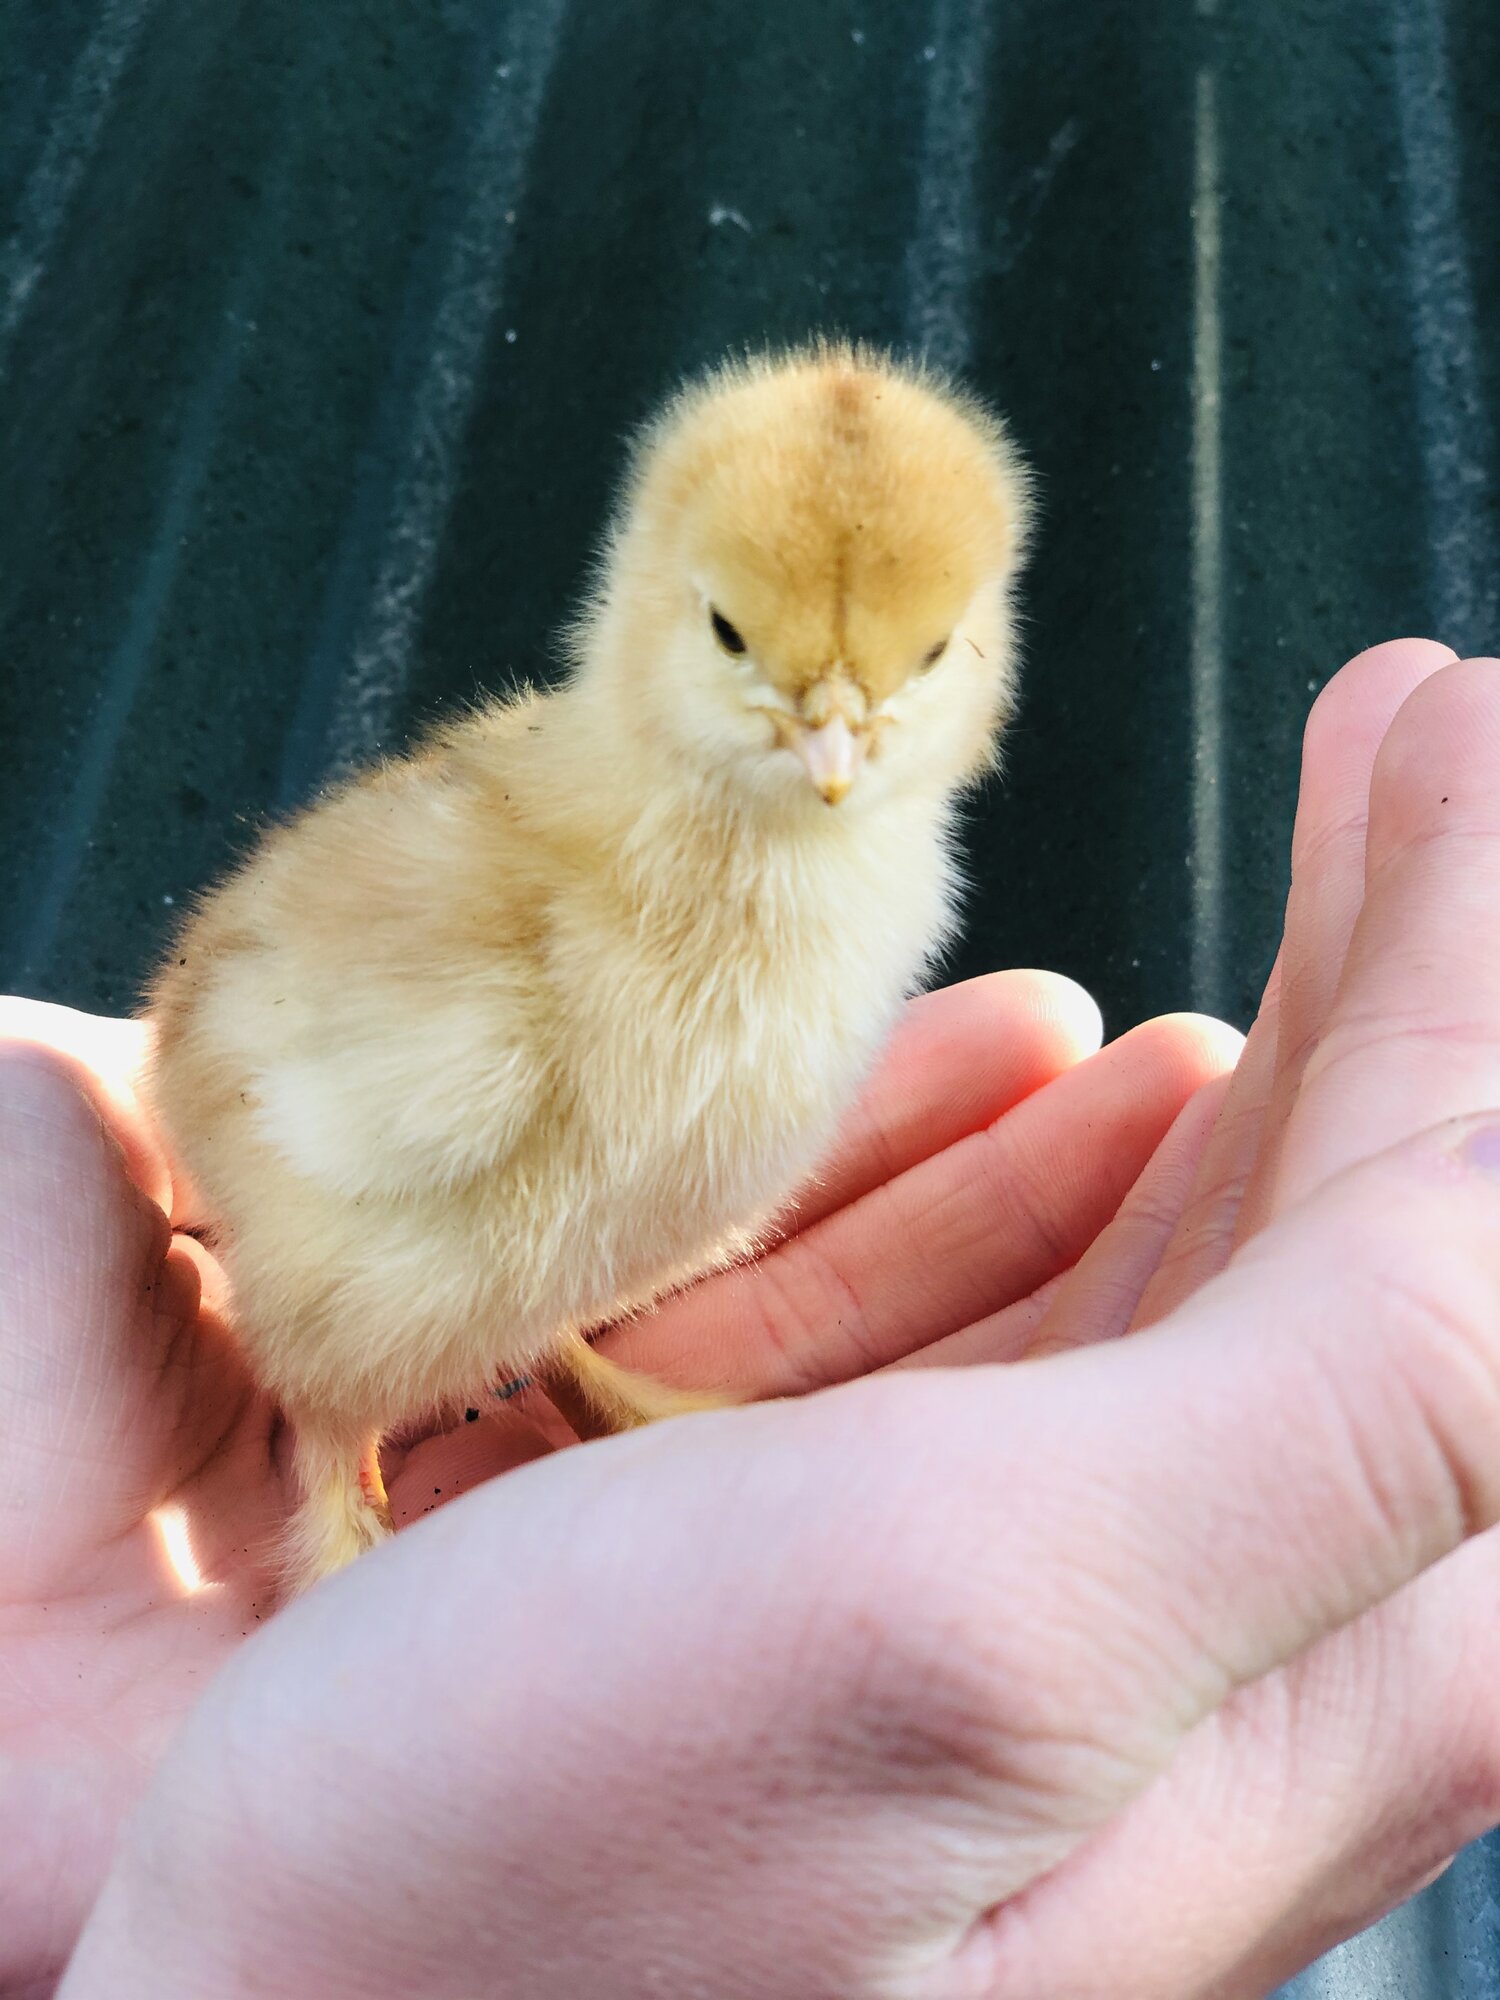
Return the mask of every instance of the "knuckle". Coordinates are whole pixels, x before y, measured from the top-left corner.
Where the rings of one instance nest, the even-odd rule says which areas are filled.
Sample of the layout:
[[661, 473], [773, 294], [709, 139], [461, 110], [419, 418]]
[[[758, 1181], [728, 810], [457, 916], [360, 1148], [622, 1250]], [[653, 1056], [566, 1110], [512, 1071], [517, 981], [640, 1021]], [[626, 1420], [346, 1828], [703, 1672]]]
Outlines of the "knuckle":
[[1171, 1186], [1140, 1191], [1132, 1197], [1130, 1215], [1146, 1234], [1170, 1239], [1172, 1232], [1180, 1231], [1181, 1242], [1170, 1241], [1161, 1261], [1164, 1268], [1190, 1256], [1202, 1255], [1206, 1240], [1219, 1236], [1221, 1219], [1235, 1208], [1244, 1193], [1245, 1177], [1242, 1173], [1221, 1175], [1184, 1209]]
[[1326, 1029], [1305, 1039], [1300, 1052], [1304, 1055], [1303, 1087], [1327, 1088], [1330, 1079], [1339, 1078], [1352, 1071], [1356, 1082], [1362, 1070], [1374, 1060], [1389, 1065], [1399, 1050], [1423, 1048], [1440, 1057], [1447, 1051], [1457, 1063], [1471, 1064], [1477, 1056], [1491, 1054], [1500, 1043], [1500, 1032], [1492, 1018], [1456, 1016], [1442, 1019], [1428, 1012], [1370, 1005], [1364, 1008], [1345, 1007]]
[[1367, 806], [1363, 801], [1297, 832], [1293, 845], [1292, 870], [1294, 881], [1320, 878], [1329, 857], [1341, 854], [1355, 843], [1363, 845], [1367, 821]]
[[998, 1230], [1006, 1239], [1032, 1247], [1053, 1269], [1063, 1270], [1077, 1256], [1077, 1248], [1067, 1243], [1056, 1224], [1049, 1199], [1045, 1160], [1021, 1148], [1013, 1132], [1000, 1119], [977, 1135], [972, 1157], [976, 1175], [983, 1187], [989, 1215], [999, 1218]]
[[791, 1240], [757, 1265], [758, 1283], [745, 1292], [756, 1318], [756, 1337], [775, 1358], [784, 1378], [783, 1393], [804, 1394], [870, 1366], [871, 1335], [859, 1295], [838, 1264], [824, 1252], [815, 1229]]

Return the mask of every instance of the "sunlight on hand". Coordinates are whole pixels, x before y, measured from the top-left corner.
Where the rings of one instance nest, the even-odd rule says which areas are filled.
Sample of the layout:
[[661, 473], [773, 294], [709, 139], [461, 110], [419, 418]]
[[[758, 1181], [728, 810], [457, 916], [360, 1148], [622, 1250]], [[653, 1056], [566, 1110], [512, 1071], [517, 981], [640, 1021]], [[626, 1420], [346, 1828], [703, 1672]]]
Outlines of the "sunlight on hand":
[[152, 1511], [149, 1520], [159, 1536], [162, 1553], [185, 1594], [194, 1595], [208, 1587], [194, 1553], [186, 1510], [177, 1503], [165, 1503]]

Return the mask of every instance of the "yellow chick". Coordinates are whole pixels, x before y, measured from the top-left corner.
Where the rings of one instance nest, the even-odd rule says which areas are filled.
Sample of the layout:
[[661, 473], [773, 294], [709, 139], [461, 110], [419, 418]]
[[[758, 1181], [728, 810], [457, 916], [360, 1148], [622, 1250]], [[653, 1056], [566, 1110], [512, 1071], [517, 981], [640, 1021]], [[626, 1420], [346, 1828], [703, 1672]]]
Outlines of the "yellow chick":
[[742, 1250], [814, 1165], [955, 916], [954, 796], [989, 765], [1015, 689], [1011, 583], [1026, 543], [1027, 478], [1000, 424], [954, 388], [869, 351], [827, 345], [727, 367], [681, 393], [642, 437], [591, 596], [571, 632], [571, 674], [557, 692], [493, 701], [276, 827], [189, 919], [151, 992], [151, 1099], [168, 1143], [213, 1212], [247, 1362], [293, 1423], [300, 1498], [286, 1552], [289, 1587], [308, 1586], [390, 1532], [377, 1446], [395, 1425], [480, 1398], [487, 1384], [539, 1368], [575, 1385], [610, 1429], [649, 1420], [694, 1402], [606, 1362], [582, 1334]]

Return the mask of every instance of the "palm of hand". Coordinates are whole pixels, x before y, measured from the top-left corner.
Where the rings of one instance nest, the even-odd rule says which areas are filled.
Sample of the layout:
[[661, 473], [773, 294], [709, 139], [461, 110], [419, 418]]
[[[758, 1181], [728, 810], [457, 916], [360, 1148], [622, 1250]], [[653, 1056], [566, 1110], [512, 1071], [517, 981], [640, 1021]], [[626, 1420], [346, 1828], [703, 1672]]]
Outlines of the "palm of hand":
[[[222, 1319], [222, 1279], [210, 1254], [183, 1231], [192, 1197], [176, 1190], [132, 1087], [144, 1047], [140, 1028], [22, 1001], [0, 1007], [0, 1035], [12, 1044], [0, 1084], [0, 1262], [11, 1273], [1, 1305], [0, 1564], [0, 1771], [31, 1836], [0, 1868], [0, 1985], [21, 1987], [62, 1964], [107, 1864], [116, 1828], [145, 1785], [170, 1734], [214, 1675], [277, 1604], [275, 1551], [292, 1499], [280, 1416], [245, 1373]], [[726, 1381], [749, 1394], [784, 1393], [903, 1359], [996, 1312], [1010, 1316], [1019, 1344], [1040, 1316], [1047, 1291], [1103, 1226], [1187, 1096], [1228, 1057], [1224, 1036], [1188, 1020], [1152, 1024], [1084, 1062], [1099, 1033], [1095, 1010], [1067, 981], [1008, 973], [917, 1002], [847, 1131], [837, 1158], [761, 1265], [710, 1279], [628, 1333], [632, 1361]], [[432, 1510], [480, 1481], [568, 1440], [552, 1413], [535, 1407], [503, 1422], [464, 1421], [393, 1448], [387, 1469], [397, 1523]], [[915, 1287], [890, 1282], [918, 1240], [938, 1275]]]

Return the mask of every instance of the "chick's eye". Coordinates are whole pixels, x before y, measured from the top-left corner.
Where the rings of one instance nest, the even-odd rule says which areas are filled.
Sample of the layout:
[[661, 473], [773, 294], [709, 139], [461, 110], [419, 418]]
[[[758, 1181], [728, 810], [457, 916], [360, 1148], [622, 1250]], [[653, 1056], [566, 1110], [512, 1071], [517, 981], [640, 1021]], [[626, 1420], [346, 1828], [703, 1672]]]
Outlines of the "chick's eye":
[[725, 652], [736, 657], [744, 654], [747, 649], [745, 640], [738, 630], [715, 609], [711, 614], [711, 623], [716, 639]]
[[925, 672], [934, 666], [940, 659], [946, 650], [949, 643], [949, 637], [945, 637], [929, 649], [922, 659], [919, 670]]

